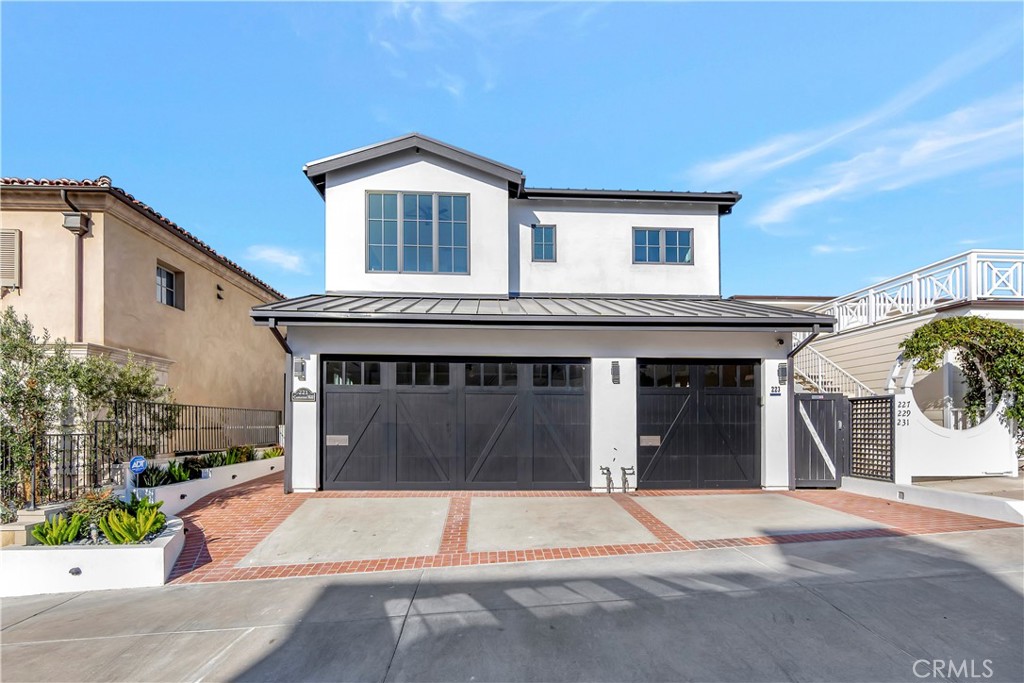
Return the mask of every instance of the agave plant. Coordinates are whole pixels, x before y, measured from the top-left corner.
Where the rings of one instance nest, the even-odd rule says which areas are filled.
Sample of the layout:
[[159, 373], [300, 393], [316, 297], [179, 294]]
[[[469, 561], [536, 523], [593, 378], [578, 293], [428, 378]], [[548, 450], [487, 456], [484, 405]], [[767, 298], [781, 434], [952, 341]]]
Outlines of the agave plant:
[[188, 467], [179, 461], [173, 460], [168, 462], [166, 471], [174, 483], [185, 482], [192, 478], [191, 473]]
[[42, 544], [53, 546], [69, 543], [77, 539], [82, 523], [85, 519], [84, 515], [74, 514], [69, 518], [62, 514], [33, 527], [31, 531], [33, 537]]
[[130, 544], [142, 542], [149, 534], [157, 532], [163, 528], [166, 522], [166, 516], [155, 507], [147, 507], [139, 509], [136, 515], [124, 510], [116, 510], [111, 512], [106, 519], [100, 521], [99, 526], [106, 537], [112, 544]]

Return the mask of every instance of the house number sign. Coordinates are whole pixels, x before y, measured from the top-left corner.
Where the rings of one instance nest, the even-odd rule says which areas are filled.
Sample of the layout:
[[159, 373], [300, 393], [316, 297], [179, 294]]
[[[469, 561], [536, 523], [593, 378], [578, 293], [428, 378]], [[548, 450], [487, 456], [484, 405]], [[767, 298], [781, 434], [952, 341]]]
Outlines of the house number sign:
[[303, 387], [292, 392], [291, 399], [294, 402], [314, 402], [316, 399], [316, 393], [307, 388]]

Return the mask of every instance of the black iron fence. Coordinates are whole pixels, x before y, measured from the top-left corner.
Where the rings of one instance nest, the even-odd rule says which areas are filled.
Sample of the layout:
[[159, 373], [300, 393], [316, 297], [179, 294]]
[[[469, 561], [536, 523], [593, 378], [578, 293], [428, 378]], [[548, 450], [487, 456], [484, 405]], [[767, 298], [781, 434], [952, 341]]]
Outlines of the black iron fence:
[[157, 403], [125, 402], [116, 405], [110, 422], [114, 424], [119, 446], [134, 453], [151, 457], [214, 452], [241, 445], [263, 446], [276, 444], [281, 416], [279, 411], [268, 410]]
[[0, 496], [5, 502], [25, 498], [28, 503], [39, 504], [69, 500], [94, 487], [123, 484], [124, 464], [134, 455], [158, 458], [225, 450], [234, 446], [268, 446], [277, 444], [280, 411], [171, 404], [131, 402], [118, 404], [109, 418], [93, 421], [88, 431], [41, 435], [19, 450], [8, 442], [0, 442]]

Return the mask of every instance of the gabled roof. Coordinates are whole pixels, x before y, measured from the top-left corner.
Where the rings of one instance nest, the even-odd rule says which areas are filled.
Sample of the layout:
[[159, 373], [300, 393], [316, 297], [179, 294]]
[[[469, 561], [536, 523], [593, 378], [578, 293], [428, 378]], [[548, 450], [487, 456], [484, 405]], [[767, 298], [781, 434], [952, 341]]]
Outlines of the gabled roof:
[[302, 169], [322, 197], [325, 192], [325, 178], [327, 173], [333, 171], [357, 165], [409, 150], [429, 153], [507, 181], [511, 192], [518, 193], [524, 181], [523, 171], [415, 132], [403, 136], [307, 163]]
[[473, 325], [574, 327], [578, 326], [607, 327], [618, 326], [705, 329], [810, 330], [819, 325], [821, 331], [831, 332], [835, 319], [825, 315], [728, 299], [660, 296], [551, 296], [491, 297], [448, 295], [411, 296], [364, 294], [325, 294], [307, 296], [255, 307], [250, 314], [256, 323], [278, 325], [301, 324], [324, 325], [380, 324], [392, 325], [469, 324]]
[[72, 189], [78, 191], [105, 192], [158, 224], [170, 233], [186, 242], [244, 278], [276, 299], [283, 299], [284, 295], [233, 261], [220, 254], [200, 239], [122, 189], [112, 185], [109, 176], [101, 176], [96, 179], [37, 179], [8, 177], [0, 178], [0, 187], [6, 187], [30, 189]]

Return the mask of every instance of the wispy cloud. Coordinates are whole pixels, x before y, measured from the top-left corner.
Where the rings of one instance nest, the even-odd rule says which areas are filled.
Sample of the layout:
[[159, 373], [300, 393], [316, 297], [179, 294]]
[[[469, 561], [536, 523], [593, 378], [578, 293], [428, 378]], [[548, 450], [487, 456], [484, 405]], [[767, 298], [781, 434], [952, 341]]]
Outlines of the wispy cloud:
[[381, 50], [390, 61], [401, 66], [392, 69], [392, 73], [418, 72], [424, 85], [442, 90], [458, 100], [470, 89], [488, 92], [498, 87], [502, 76], [492, 56], [501, 49], [513, 49], [521, 43], [536, 41], [542, 30], [551, 24], [550, 17], [558, 13], [569, 17], [560, 39], [565, 39], [565, 31], [573, 31], [582, 36], [588, 23], [600, 10], [600, 5], [576, 3], [535, 3], [513, 4], [482, 2], [393, 2], [381, 7], [367, 35], [369, 42]]
[[688, 174], [695, 179], [708, 182], [756, 178], [788, 166], [832, 147], [837, 143], [905, 111], [928, 96], [972, 72], [1006, 52], [1019, 41], [1019, 26], [1006, 24], [993, 30], [974, 46], [952, 57], [878, 107], [858, 117], [821, 128], [781, 135], [725, 157], [696, 165]]
[[302, 273], [307, 272], [305, 260], [302, 254], [290, 249], [271, 245], [250, 245], [245, 252], [245, 259], [252, 261], [267, 263], [287, 272]]
[[1021, 154], [1024, 117], [1021, 87], [1015, 87], [1010, 92], [972, 104], [930, 121], [909, 124], [863, 139], [864, 150], [842, 160], [824, 165], [762, 208], [753, 219], [760, 225], [781, 223], [791, 219], [798, 210], [827, 201], [869, 192], [889, 191], [960, 173]]
[[833, 244], [817, 244], [812, 246], [811, 251], [816, 254], [824, 255], [829, 254], [833, 254], [854, 253], [864, 251], [868, 248], [865, 246], [845, 245]]
[[985, 243], [990, 242], [990, 238], [984, 237], [986, 238], [968, 238], [962, 239], [957, 241], [958, 245], [969, 246], [977, 245]]

